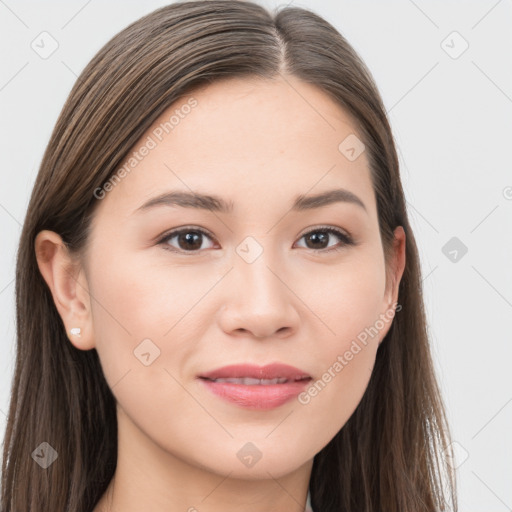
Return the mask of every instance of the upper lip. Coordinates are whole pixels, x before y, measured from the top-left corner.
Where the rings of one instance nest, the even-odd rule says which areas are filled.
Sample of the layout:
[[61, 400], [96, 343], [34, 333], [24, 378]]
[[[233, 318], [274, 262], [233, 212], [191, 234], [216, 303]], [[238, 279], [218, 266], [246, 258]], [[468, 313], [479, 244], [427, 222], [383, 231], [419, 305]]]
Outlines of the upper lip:
[[295, 367], [286, 364], [278, 363], [275, 363], [263, 366], [259, 366], [248, 364], [236, 364], [222, 367], [199, 375], [200, 378], [214, 379], [227, 378], [242, 378], [246, 377], [258, 379], [266, 379], [285, 378], [289, 380], [298, 380], [306, 378], [311, 378], [309, 374]]

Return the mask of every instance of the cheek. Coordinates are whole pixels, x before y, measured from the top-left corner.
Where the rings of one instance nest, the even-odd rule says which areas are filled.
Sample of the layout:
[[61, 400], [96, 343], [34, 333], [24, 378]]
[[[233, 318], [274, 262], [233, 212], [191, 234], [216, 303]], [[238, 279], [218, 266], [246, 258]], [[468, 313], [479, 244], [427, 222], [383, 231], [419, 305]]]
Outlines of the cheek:
[[[111, 252], [97, 257], [102, 263], [93, 276], [91, 290], [96, 300], [92, 299], [95, 341], [103, 372], [120, 408], [139, 428], [156, 433], [170, 432], [176, 422], [175, 411], [180, 411], [180, 417], [186, 418], [198, 414], [198, 406], [184, 390], [181, 384], [188, 367], [184, 365], [195, 349], [193, 342], [200, 324], [191, 321], [193, 314], [187, 315], [198, 299], [212, 284], [204, 283], [200, 290], [190, 286], [195, 275], [182, 271], [170, 271], [148, 263], [149, 257], [120, 257]], [[195, 436], [194, 431], [184, 429], [173, 431], [180, 440], [188, 443], [187, 436]]]
[[[318, 335], [325, 341], [331, 340], [326, 346], [333, 350], [346, 350], [352, 339], [357, 337], [367, 329], [374, 325], [379, 318], [383, 306], [385, 283], [385, 271], [383, 259], [378, 251], [367, 250], [350, 253], [338, 266], [319, 266], [302, 269], [296, 280], [297, 286], [294, 290], [304, 301], [311, 313], [310, 318], [317, 317]], [[307, 278], [303, 276], [312, 276]]]
[[139, 259], [117, 253], [113, 250], [97, 252], [96, 261], [101, 261], [101, 265], [95, 267], [91, 277], [91, 303], [96, 349], [99, 355], [106, 378], [111, 387], [128, 372], [134, 372], [147, 366], [143, 363], [158, 361], [164, 348], [163, 340], [170, 338], [163, 336], [178, 322], [181, 309], [176, 307], [183, 295], [183, 284], [170, 280], [166, 283], [162, 283], [162, 275]]
[[[102, 261], [93, 271], [91, 293], [95, 296], [91, 303], [93, 314], [96, 347], [105, 377], [115, 396], [123, 406], [135, 405], [139, 402], [148, 408], [157, 399], [148, 400], [147, 392], [163, 394], [164, 402], [171, 396], [175, 407], [185, 411], [191, 405], [177, 388], [178, 383], [190, 377], [191, 370], [190, 366], [198, 352], [197, 340], [204, 338], [203, 332], [212, 323], [211, 297], [208, 293], [219, 279], [219, 275], [213, 273], [204, 266], [205, 271], [200, 272], [192, 265], [172, 265], [164, 258], [151, 257], [145, 252], [129, 255], [120, 251], [109, 250], [97, 252], [96, 261]], [[123, 389], [130, 389], [126, 396], [121, 394]]]
[[[308, 412], [308, 420], [310, 431], [321, 438], [326, 445], [347, 422], [359, 404], [367, 388], [374, 366], [378, 344], [378, 335], [373, 337], [369, 334], [372, 329], [366, 329], [349, 317], [346, 317], [348, 321], [337, 323], [337, 336], [324, 336], [315, 351], [320, 362], [317, 366], [320, 370], [306, 390], [298, 397], [298, 401]], [[373, 318], [372, 312], [368, 312], [368, 321]]]
[[315, 352], [320, 368], [315, 380], [299, 398], [299, 403], [310, 409], [312, 426], [328, 438], [334, 436], [350, 417], [359, 403], [366, 389], [372, 373], [379, 341], [382, 335], [382, 330], [390, 323], [382, 320], [383, 297], [385, 282], [384, 263], [375, 258], [365, 259], [363, 255], [359, 260], [335, 272], [330, 271], [330, 280], [319, 275], [317, 282], [320, 286], [311, 288], [308, 294], [308, 304], [322, 322], [315, 343]]
[[[95, 327], [101, 340], [105, 332], [110, 332], [109, 343], [117, 339], [130, 339], [132, 343], [150, 337], [161, 338], [173, 328], [207, 290], [211, 283], [198, 279], [196, 273], [177, 267], [173, 269], [163, 264], [160, 260], [154, 263], [155, 258], [143, 253], [131, 256], [105, 252], [97, 256], [97, 260], [103, 262], [96, 268], [92, 277], [93, 284], [92, 288], [94, 296], [92, 302]], [[111, 336], [117, 332], [119, 336]]]

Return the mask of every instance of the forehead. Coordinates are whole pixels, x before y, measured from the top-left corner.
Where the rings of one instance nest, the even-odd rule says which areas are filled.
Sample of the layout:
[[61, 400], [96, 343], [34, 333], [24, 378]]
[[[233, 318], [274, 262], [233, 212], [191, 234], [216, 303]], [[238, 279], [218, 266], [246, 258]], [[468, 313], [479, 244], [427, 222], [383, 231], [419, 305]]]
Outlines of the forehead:
[[238, 204], [261, 206], [263, 200], [266, 204], [288, 202], [299, 194], [314, 193], [334, 187], [344, 187], [371, 204], [373, 195], [365, 151], [355, 160], [349, 160], [340, 149], [340, 144], [349, 137], [359, 136], [358, 128], [349, 115], [320, 89], [292, 77], [274, 79], [230, 79], [203, 86], [188, 93], [166, 109], [134, 146], [119, 168], [125, 169], [124, 177], [117, 181], [101, 202], [100, 208], [127, 217], [151, 197], [170, 190], [196, 191], [221, 195], [234, 202], [235, 211], [239, 211]]

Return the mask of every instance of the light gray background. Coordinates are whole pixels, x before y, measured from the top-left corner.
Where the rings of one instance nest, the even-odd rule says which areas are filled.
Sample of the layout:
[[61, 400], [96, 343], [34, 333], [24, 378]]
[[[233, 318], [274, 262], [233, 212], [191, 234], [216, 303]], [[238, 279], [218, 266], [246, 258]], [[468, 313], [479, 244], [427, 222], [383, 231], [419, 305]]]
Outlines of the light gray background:
[[[292, 1], [293, 5], [310, 8], [330, 21], [352, 44], [370, 68], [383, 97], [395, 135], [409, 211], [421, 255], [428, 320], [438, 374], [457, 450], [460, 511], [503, 511], [512, 509], [512, 391], [510, 370], [512, 311], [512, 173], [510, 158], [512, 142], [512, 4], [510, 0], [469, 2], [404, 0], [383, 2], [373, 1]], [[0, 0], [0, 133], [1, 151], [0, 180], [0, 225], [1, 233], [0, 278], [1, 337], [0, 346], [0, 440], [3, 436], [15, 353], [14, 266], [18, 240], [30, 192], [45, 148], [58, 115], [79, 72], [107, 40], [130, 23], [169, 1], [30, 1]], [[44, 60], [30, 46], [44, 30], [58, 42], [58, 50]], [[458, 251], [455, 263], [453, 247], [442, 248], [454, 236], [469, 249], [465, 255]], [[261, 5], [272, 8], [283, 2], [260, 0]], [[466, 40], [469, 47], [460, 56]]]

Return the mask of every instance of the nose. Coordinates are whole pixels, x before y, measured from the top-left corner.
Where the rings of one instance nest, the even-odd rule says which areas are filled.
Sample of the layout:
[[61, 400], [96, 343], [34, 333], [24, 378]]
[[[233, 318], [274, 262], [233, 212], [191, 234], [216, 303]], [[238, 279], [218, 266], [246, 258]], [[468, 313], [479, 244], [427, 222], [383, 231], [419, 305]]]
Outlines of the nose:
[[263, 257], [264, 253], [256, 261], [249, 263], [240, 258], [235, 258], [234, 267], [225, 280], [223, 302], [219, 312], [219, 324], [226, 333], [242, 335], [251, 335], [256, 338], [287, 337], [297, 330], [300, 318], [297, 308], [300, 301], [288, 286], [286, 273], [274, 264], [270, 265], [268, 259]]

